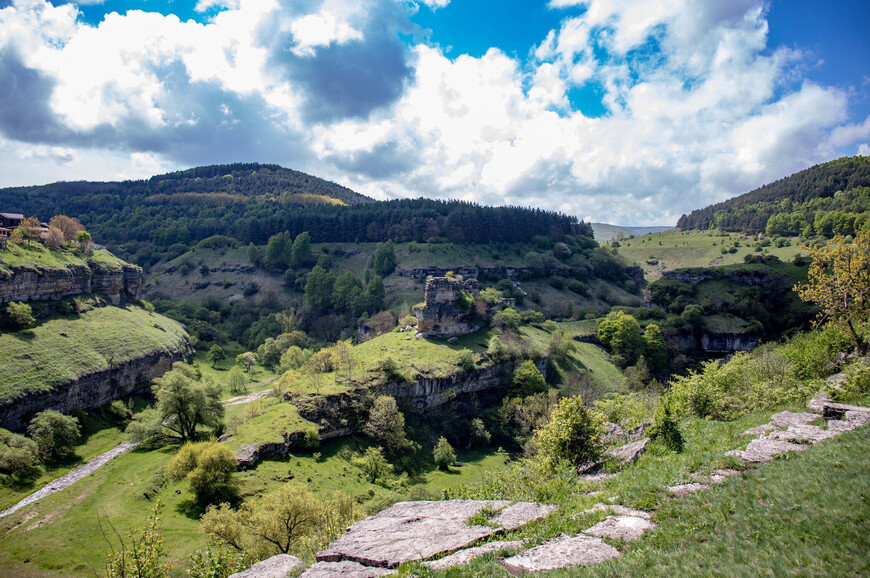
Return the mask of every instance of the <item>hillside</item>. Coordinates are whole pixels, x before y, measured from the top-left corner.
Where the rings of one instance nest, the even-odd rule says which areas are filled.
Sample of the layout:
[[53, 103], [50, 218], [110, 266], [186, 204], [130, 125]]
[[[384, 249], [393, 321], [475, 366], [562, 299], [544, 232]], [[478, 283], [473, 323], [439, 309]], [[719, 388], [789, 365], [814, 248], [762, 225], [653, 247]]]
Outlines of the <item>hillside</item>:
[[416, 199], [375, 202], [342, 186], [274, 165], [247, 164], [202, 167], [140, 181], [63, 183], [41, 186], [0, 189], [0, 206], [4, 212], [16, 211], [28, 215], [66, 214], [80, 219], [96, 241], [127, 260], [147, 268], [161, 260], [171, 260], [197, 242], [216, 235], [229, 236], [243, 243], [265, 244], [272, 235], [288, 231], [293, 237], [306, 230], [315, 242], [443, 241], [472, 243], [525, 241], [535, 236], [593, 235], [588, 225], [564, 214], [519, 207], [490, 207], [465, 202]]
[[659, 226], [637, 227], [623, 226], [600, 223], [591, 223], [594, 233], [595, 239], [600, 242], [605, 242], [619, 239], [642, 236], [647, 234], [663, 232], [673, 228], [669, 226]]
[[834, 233], [850, 234], [867, 227], [870, 205], [870, 156], [845, 157], [809, 168], [729, 200], [693, 211], [679, 219], [677, 227], [682, 230], [719, 228], [724, 231], [754, 234], [762, 232], [780, 236], [805, 236], [822, 235], [830, 237]]

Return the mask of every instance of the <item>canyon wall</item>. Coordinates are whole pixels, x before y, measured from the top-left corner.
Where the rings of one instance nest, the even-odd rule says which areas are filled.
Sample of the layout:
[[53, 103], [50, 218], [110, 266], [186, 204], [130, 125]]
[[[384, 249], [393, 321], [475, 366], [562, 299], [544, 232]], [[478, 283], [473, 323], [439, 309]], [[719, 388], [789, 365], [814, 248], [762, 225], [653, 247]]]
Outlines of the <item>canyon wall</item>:
[[128, 264], [108, 264], [93, 259], [80, 264], [68, 264], [63, 267], [47, 267], [33, 264], [24, 266], [16, 266], [0, 269], [0, 305], [13, 301], [30, 301], [55, 300], [80, 294], [101, 293], [114, 305], [120, 304], [122, 296], [128, 300], [136, 300], [140, 298], [144, 279], [142, 268]]

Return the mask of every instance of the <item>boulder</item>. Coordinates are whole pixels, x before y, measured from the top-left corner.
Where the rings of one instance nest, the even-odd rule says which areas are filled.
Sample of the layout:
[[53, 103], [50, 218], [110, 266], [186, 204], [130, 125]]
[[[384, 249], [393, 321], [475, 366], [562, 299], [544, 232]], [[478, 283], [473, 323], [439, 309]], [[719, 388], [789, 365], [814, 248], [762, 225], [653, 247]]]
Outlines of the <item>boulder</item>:
[[780, 413], [774, 414], [771, 418], [771, 422], [780, 427], [786, 427], [794, 425], [800, 426], [803, 425], [809, 425], [821, 417], [816, 413], [796, 413], [785, 411]]
[[248, 569], [242, 572], [232, 574], [229, 578], [284, 578], [290, 572], [303, 565], [302, 561], [294, 556], [284, 554], [280, 554], [259, 562]]
[[572, 537], [564, 536], [551, 540], [503, 561], [503, 566], [511, 573], [517, 575], [527, 572], [533, 572], [593, 564], [606, 561], [621, 555], [617, 549], [607, 544], [597, 537], [582, 535]]
[[[405, 562], [430, 558], [439, 554], [459, 550], [501, 531], [514, 529], [532, 520], [542, 518], [555, 511], [556, 506], [524, 502], [461, 500], [427, 502], [423, 501], [399, 503], [351, 526], [345, 535], [332, 543], [326, 551], [317, 553], [317, 560], [328, 562], [353, 561], [368, 566], [393, 568]], [[467, 520], [485, 508], [498, 511], [488, 525], [468, 525]]]
[[814, 444], [827, 439], [834, 437], [840, 433], [835, 430], [825, 429], [816, 426], [808, 425], [793, 425], [788, 427], [787, 431], [779, 431], [772, 433], [769, 437], [774, 439], [790, 441], [801, 443], [802, 442], [808, 442]]
[[476, 279], [461, 280], [457, 278], [447, 277], [429, 277], [426, 282], [423, 306], [416, 309], [415, 314], [418, 320], [417, 327], [418, 334], [424, 337], [435, 337], [448, 338], [472, 333], [480, 328], [480, 323], [471, 324], [475, 311], [474, 304], [465, 302], [463, 294], [468, 294], [475, 296], [479, 294], [479, 287]]
[[650, 441], [650, 438], [646, 437], [636, 442], [630, 443], [617, 448], [606, 451], [605, 455], [623, 463], [630, 463], [634, 461], [644, 452], [647, 445]]
[[523, 541], [515, 541], [501, 542], [495, 541], [477, 547], [461, 550], [438, 560], [424, 562], [423, 565], [432, 570], [445, 570], [453, 567], [465, 565], [469, 563], [474, 559], [491, 552], [495, 552], [503, 550], [515, 550], [523, 547]]

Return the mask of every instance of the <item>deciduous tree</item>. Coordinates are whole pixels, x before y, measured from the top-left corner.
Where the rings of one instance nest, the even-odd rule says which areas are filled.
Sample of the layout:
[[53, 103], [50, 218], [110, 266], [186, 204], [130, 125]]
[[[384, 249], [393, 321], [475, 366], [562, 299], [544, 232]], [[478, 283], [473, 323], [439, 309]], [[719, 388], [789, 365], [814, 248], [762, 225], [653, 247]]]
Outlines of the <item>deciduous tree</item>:
[[74, 445], [80, 435], [80, 426], [78, 420], [71, 416], [66, 416], [55, 410], [45, 410], [36, 414], [28, 426], [28, 435], [37, 443], [41, 459], [45, 461], [64, 458], [72, 454]]

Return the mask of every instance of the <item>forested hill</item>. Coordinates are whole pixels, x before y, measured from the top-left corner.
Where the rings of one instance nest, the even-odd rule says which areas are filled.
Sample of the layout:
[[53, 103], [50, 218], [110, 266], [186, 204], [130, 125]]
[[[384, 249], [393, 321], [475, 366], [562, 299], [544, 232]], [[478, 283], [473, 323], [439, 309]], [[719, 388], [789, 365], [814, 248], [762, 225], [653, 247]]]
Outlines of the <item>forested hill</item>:
[[837, 233], [850, 234], [866, 225], [870, 204], [870, 156], [845, 157], [804, 170], [724, 202], [693, 211], [679, 219], [677, 227], [684, 230], [718, 228], [725, 231], [751, 233], [765, 232], [778, 235], [818, 234], [829, 235]]
[[242, 164], [204, 167], [154, 177], [144, 181], [60, 183], [42, 186], [0, 189], [0, 211], [45, 217], [59, 213], [80, 219], [96, 241], [126, 259], [145, 267], [170, 254], [179, 254], [198, 241], [217, 235], [232, 237], [243, 243], [265, 244], [270, 236], [287, 231], [294, 236], [306, 230], [314, 242], [395, 241], [508, 242], [525, 241], [537, 235], [559, 239], [565, 235], [593, 235], [590, 226], [564, 214], [519, 207], [488, 207], [465, 202], [421, 199], [378, 202], [333, 183], [274, 165]]

